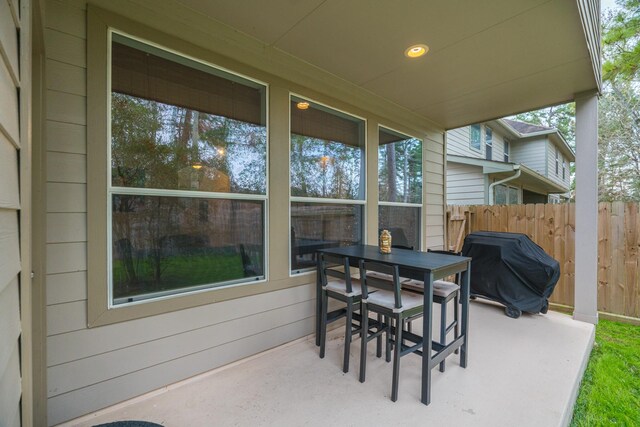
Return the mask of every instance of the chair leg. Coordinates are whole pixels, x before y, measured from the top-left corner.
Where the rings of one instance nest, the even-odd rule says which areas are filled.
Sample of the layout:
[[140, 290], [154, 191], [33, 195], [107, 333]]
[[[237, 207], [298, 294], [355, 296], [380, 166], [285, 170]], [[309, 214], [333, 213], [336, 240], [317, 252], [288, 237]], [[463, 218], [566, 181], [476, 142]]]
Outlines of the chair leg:
[[[458, 299], [459, 301], [458, 295], [460, 294], [456, 294], [454, 297], [454, 320], [455, 324], [454, 329], [454, 340], [458, 338], [459, 336], [459, 308]], [[455, 349], [455, 354], [459, 354], [459, 349]]]
[[328, 298], [327, 292], [323, 290], [321, 300], [321, 314], [320, 337], [320, 355], [319, 353], [320, 358], [324, 358], [325, 354], [326, 335], [327, 325]]
[[377, 337], [376, 342], [376, 357], [380, 358], [382, 354], [382, 332], [381, 334], [382, 328], [382, 318], [381, 314], [378, 314], [377, 316], [378, 326], [379, 324], [377, 331], [380, 332]]
[[347, 310], [346, 315], [345, 338], [344, 347], [344, 351], [343, 372], [346, 373], [349, 371], [349, 366], [350, 346], [352, 339], [352, 329], [353, 307], [353, 298], [348, 298], [346, 310]]
[[398, 317], [396, 320], [396, 331], [394, 351], [393, 369], [392, 388], [391, 399], [393, 402], [397, 401], [398, 395], [399, 372], [400, 366], [401, 350], [402, 346], [401, 344], [403, 339], [402, 337], [403, 323], [405, 322]]
[[385, 359], [387, 363], [391, 361], [391, 335], [390, 331], [392, 326], [391, 319], [387, 316], [384, 317], [386, 326], [385, 334], [386, 344], [386, 355]]
[[[441, 311], [440, 334], [440, 344], [446, 345], [446, 341], [447, 317], [447, 307], [448, 303], [444, 301], [441, 305]], [[445, 372], [445, 359], [439, 365], [440, 372]]]
[[361, 309], [362, 323], [361, 356], [360, 354], [360, 367], [359, 380], [362, 384], [365, 381], [366, 365], [367, 348], [368, 338], [368, 311], [367, 306], [364, 302]]

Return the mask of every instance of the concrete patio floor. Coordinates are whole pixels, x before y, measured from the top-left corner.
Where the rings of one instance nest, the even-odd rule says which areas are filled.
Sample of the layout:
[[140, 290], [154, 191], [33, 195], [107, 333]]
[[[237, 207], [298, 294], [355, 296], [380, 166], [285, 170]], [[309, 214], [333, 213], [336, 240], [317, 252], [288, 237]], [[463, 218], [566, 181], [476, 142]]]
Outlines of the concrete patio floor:
[[89, 426], [119, 420], [146, 420], [167, 426], [355, 426], [390, 425], [497, 426], [564, 426], [569, 422], [576, 392], [593, 343], [594, 325], [574, 321], [569, 316], [554, 312], [543, 315], [524, 315], [517, 320], [506, 317], [502, 308], [493, 304], [475, 301], [470, 306], [470, 329], [469, 366], [463, 370], [458, 364], [458, 355], [448, 358], [446, 372], [433, 371], [432, 402], [428, 407], [420, 404], [420, 358], [413, 354], [402, 357], [399, 399], [394, 403], [389, 400], [392, 365], [374, 357], [375, 344], [370, 342], [366, 383], [358, 383], [360, 339], [355, 341], [351, 349], [351, 370], [343, 375], [341, 368], [343, 337], [339, 328], [330, 333], [326, 358], [320, 359], [312, 335], [249, 358], [70, 422], [74, 426]]

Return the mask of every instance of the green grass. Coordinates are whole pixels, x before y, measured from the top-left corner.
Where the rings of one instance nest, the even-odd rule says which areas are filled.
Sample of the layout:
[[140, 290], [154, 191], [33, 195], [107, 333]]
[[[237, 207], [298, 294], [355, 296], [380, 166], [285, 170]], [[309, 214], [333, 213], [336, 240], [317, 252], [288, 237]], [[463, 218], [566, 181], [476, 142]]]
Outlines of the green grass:
[[640, 426], [640, 326], [626, 324], [604, 320], [600, 320], [596, 330], [596, 340], [581, 386], [575, 407], [571, 427], [596, 426]]
[[114, 261], [113, 266], [114, 288], [114, 297], [119, 298], [146, 293], [187, 287], [236, 279], [244, 277], [244, 271], [240, 255], [234, 254], [209, 254], [211, 255], [188, 256], [176, 256], [168, 258], [163, 261], [163, 269], [160, 283], [156, 283], [152, 274], [152, 265], [148, 259], [136, 261], [136, 268], [138, 276], [138, 283], [127, 285], [124, 264], [120, 261]]

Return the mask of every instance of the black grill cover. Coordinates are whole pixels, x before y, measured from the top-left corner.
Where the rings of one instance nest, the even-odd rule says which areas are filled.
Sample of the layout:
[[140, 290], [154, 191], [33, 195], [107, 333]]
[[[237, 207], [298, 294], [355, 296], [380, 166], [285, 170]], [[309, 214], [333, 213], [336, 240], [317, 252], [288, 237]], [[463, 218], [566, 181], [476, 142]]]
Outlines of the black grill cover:
[[465, 238], [462, 254], [468, 257], [472, 257], [471, 276], [471, 294], [497, 301], [508, 307], [514, 307], [524, 312], [537, 313], [541, 311], [545, 312], [548, 305], [548, 299], [552, 293], [560, 275], [560, 267], [558, 262], [547, 254], [542, 248], [529, 239], [527, 235], [516, 233], [486, 232], [473, 232]]

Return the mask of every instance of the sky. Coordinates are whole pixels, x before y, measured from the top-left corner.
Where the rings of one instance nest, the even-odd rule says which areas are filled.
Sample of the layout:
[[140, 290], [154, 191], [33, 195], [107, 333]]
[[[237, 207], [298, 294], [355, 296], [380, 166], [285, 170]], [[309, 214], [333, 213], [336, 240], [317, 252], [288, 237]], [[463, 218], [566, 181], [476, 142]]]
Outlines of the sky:
[[608, 9], [617, 9], [620, 8], [616, 5], [615, 0], [601, 0], [601, 10], [603, 13]]

